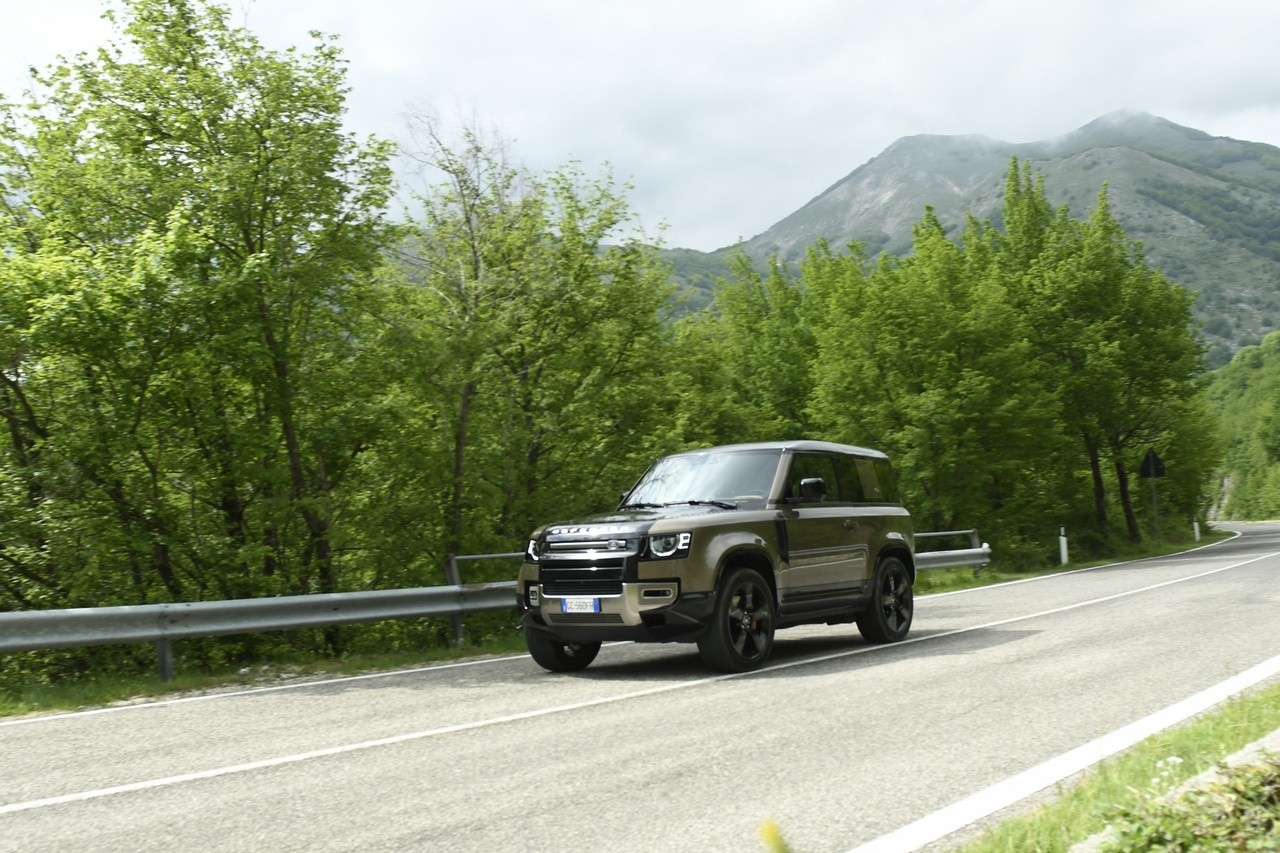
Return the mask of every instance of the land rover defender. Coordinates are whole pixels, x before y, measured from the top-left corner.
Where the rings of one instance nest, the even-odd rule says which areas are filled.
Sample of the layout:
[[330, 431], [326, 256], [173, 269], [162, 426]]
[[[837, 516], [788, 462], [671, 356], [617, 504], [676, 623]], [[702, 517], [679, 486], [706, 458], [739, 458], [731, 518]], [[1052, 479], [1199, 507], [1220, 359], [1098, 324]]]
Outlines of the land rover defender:
[[661, 458], [652, 464], [613, 512], [543, 526], [532, 532], [516, 585], [526, 643], [534, 660], [549, 671], [576, 671], [591, 664], [604, 641], [695, 642], [704, 661], [715, 669], [731, 672], [753, 670], [766, 662], [777, 629], [811, 623], [855, 623], [864, 639], [875, 644], [905, 639], [913, 619], [914, 547], [911, 517], [900, 501], [893, 470], [885, 453], [821, 441], [785, 441], [696, 449]]

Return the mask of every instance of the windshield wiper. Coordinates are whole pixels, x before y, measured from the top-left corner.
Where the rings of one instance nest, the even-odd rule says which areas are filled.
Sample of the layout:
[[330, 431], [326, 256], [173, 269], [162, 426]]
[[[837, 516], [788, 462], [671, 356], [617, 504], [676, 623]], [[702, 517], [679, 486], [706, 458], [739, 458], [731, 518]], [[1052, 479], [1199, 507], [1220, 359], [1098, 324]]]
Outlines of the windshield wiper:
[[698, 500], [693, 499], [689, 500], [667, 502], [662, 506], [667, 507], [677, 505], [689, 505], [693, 506], [704, 505], [709, 505], [724, 509], [737, 509], [737, 504], [720, 500], [708, 499]]
[[617, 510], [638, 509], [654, 509], [663, 508], [663, 504], [643, 502], [621, 504]]

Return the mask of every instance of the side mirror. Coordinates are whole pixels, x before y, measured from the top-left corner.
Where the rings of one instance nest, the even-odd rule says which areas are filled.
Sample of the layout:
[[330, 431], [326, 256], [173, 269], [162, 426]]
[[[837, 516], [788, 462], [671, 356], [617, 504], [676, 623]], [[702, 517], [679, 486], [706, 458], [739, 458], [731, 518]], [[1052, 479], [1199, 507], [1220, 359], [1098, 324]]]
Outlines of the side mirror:
[[800, 483], [800, 501], [804, 503], [811, 503], [823, 501], [826, 497], [827, 493], [827, 489], [823, 478], [803, 478]]

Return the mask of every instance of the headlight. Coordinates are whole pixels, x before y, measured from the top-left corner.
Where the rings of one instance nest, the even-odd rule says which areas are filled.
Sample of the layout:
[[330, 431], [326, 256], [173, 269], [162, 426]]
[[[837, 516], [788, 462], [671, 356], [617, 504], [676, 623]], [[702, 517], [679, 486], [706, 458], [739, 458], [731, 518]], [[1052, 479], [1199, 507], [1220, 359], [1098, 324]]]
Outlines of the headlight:
[[690, 549], [692, 534], [688, 532], [653, 535], [649, 537], [649, 552], [652, 557], [659, 558], [668, 558], [676, 556], [683, 556]]
[[538, 539], [529, 539], [526, 549], [526, 557], [529, 562], [537, 562], [541, 554], [541, 547]]

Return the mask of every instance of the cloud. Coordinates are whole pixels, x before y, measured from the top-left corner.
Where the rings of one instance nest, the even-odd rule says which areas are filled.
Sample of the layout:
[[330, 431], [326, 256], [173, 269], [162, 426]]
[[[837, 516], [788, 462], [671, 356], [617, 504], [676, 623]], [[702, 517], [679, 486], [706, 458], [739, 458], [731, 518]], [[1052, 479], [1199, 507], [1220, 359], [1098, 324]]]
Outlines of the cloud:
[[[633, 181], [632, 203], [649, 229], [666, 220], [669, 244], [710, 250], [763, 231], [902, 136], [919, 133], [980, 134], [1015, 142], [1057, 137], [1111, 110], [1134, 107], [1210, 133], [1280, 143], [1280, 75], [1274, 74], [1274, 33], [1280, 32], [1280, 4], [1242, 0], [1073, 0], [916, 0], [910, 4], [865, 0], [640, 0], [603, 3], [592, 0], [382, 0], [231, 0], [233, 20], [245, 23], [271, 48], [306, 43], [311, 29], [337, 34], [350, 62], [350, 127], [403, 141], [406, 115], [418, 105], [435, 109], [444, 119], [473, 114], [514, 142], [514, 155], [533, 169], [549, 170], [577, 158], [591, 174], [610, 164], [617, 179]], [[19, 7], [0, 33], [0, 83], [7, 93], [26, 64], [93, 47], [108, 33], [92, 0], [53, 0]]]

